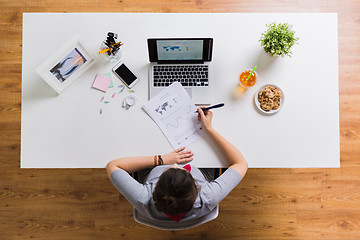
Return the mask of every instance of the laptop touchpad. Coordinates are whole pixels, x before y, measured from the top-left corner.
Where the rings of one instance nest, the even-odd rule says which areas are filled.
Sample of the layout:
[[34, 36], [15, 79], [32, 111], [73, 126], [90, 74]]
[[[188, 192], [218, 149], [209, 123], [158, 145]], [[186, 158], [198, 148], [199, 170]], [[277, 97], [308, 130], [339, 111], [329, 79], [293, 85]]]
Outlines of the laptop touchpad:
[[186, 91], [190, 97], [191, 99], [192, 97], [192, 89], [190, 88], [185, 88]]

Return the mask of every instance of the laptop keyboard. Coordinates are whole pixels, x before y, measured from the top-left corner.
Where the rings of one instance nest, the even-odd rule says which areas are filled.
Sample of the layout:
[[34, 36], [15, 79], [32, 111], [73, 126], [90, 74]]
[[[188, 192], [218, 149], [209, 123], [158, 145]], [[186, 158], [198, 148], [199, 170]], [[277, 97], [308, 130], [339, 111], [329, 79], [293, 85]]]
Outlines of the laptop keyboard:
[[204, 65], [167, 65], [165, 66], [157, 65], [153, 67], [153, 74], [154, 82], [153, 80], [154, 87], [165, 87], [176, 81], [181, 83], [184, 86], [208, 86], [209, 81], [208, 80], [208, 73], [209, 71], [208, 66]]

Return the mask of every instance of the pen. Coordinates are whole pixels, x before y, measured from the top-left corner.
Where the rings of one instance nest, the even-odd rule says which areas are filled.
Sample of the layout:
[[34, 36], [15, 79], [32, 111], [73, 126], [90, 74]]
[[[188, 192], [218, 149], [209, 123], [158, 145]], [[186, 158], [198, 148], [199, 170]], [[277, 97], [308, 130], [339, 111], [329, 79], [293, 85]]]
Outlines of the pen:
[[[218, 104], [204, 108], [201, 110], [205, 111], [215, 108], [219, 108], [224, 106], [224, 103], [220, 103]], [[198, 113], [198, 111], [194, 112], [197, 113]]]

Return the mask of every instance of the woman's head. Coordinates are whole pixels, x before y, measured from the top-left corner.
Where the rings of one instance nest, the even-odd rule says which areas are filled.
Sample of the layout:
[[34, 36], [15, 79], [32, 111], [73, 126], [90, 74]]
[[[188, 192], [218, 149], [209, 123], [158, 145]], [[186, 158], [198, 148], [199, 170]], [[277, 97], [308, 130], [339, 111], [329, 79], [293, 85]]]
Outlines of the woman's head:
[[174, 167], [166, 170], [160, 177], [153, 193], [153, 198], [155, 202], [155, 206], [158, 211], [174, 216], [186, 213], [191, 210], [198, 193], [198, 190], [195, 181], [190, 173], [184, 169]]

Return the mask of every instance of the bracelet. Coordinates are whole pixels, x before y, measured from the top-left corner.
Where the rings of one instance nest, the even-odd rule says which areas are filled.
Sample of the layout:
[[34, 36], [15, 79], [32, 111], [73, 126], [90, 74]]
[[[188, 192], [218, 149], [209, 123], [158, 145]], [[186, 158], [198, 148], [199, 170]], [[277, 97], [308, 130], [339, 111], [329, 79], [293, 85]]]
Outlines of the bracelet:
[[163, 159], [162, 159], [161, 155], [158, 155], [158, 165], [163, 165], [164, 163]]
[[154, 159], [154, 166], [157, 166], [157, 156], [155, 154]]

